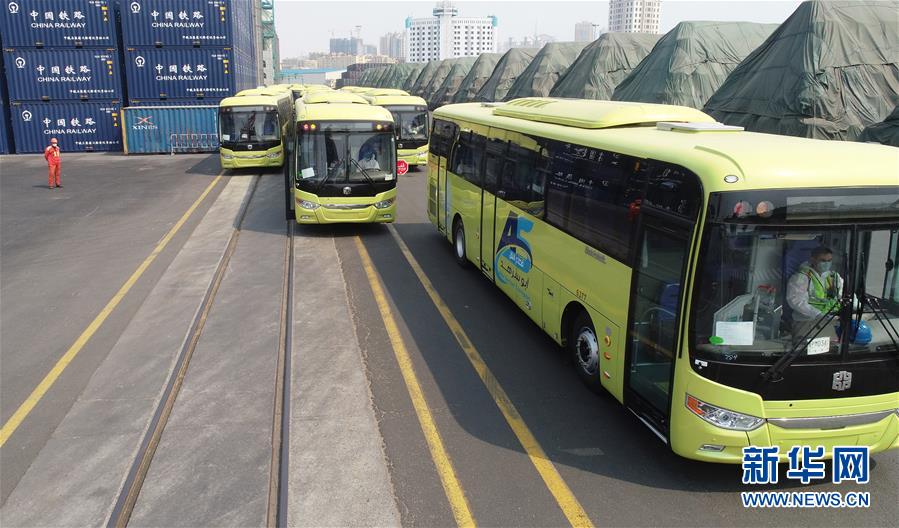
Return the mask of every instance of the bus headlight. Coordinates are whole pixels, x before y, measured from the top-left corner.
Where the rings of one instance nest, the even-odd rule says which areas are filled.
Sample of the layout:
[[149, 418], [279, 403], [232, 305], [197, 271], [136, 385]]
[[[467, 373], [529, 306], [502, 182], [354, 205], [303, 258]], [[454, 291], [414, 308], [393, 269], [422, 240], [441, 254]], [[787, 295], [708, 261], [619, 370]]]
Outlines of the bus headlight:
[[279, 157], [280, 157], [281, 153], [280, 151], [275, 151], [277, 152], [272, 152], [267, 154], [266, 157], [270, 159], [275, 159]]
[[314, 210], [320, 207], [320, 204], [306, 200], [298, 200], [297, 205], [301, 208], [309, 210]]
[[715, 426], [730, 430], [745, 431], [751, 431], [758, 428], [764, 423], [764, 419], [720, 408], [704, 402], [688, 394], [686, 396], [686, 407], [692, 412], [707, 422]]
[[230, 160], [234, 158], [235, 157], [231, 154], [221, 153], [221, 158], [226, 160]]
[[375, 208], [380, 209], [385, 209], [390, 207], [395, 202], [395, 198], [391, 198], [389, 199], [377, 202], [373, 204]]

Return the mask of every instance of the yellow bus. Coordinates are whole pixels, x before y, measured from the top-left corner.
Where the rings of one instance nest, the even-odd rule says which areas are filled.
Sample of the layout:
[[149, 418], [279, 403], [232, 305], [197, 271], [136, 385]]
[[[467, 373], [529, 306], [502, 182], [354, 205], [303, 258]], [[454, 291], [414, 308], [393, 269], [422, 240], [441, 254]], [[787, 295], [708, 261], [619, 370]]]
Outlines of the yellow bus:
[[363, 97], [343, 91], [309, 92], [296, 103], [296, 141], [286, 183], [293, 198], [290, 202], [292, 217], [302, 224], [393, 222], [396, 217], [396, 151], [393, 120], [389, 111], [381, 107], [370, 105]]
[[284, 158], [283, 140], [291, 135], [293, 123], [293, 103], [290, 91], [274, 88], [257, 88], [242, 91], [234, 96], [223, 99], [219, 105], [219, 126], [220, 160], [222, 168], [273, 167], [283, 166]]
[[428, 158], [428, 140], [430, 132], [427, 102], [423, 98], [415, 96], [391, 93], [405, 91], [392, 89], [375, 89], [361, 94], [373, 105], [381, 106], [389, 110], [393, 116], [396, 130], [398, 159], [406, 162], [410, 166], [426, 165]]
[[429, 164], [427, 207], [430, 220], [449, 241], [460, 264], [473, 264], [570, 355], [578, 374], [592, 389], [608, 391], [679, 455], [704, 461], [740, 463], [744, 446], [777, 447], [782, 462], [791, 446], [823, 446], [829, 458], [835, 446], [866, 446], [873, 452], [899, 447], [899, 180], [899, 157], [894, 147], [751, 133], [717, 123], [707, 115], [691, 108], [624, 102], [524, 98], [505, 103], [453, 104], [435, 110]]

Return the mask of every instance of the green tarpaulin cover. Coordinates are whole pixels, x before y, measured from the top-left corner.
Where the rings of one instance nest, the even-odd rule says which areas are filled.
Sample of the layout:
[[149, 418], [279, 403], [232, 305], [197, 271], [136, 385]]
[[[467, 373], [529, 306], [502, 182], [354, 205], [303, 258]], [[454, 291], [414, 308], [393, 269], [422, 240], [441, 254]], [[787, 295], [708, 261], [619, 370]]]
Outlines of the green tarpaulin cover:
[[536, 55], [527, 67], [515, 81], [503, 99], [507, 101], [515, 98], [547, 96], [552, 87], [588, 44], [584, 42], [553, 42], [545, 45]]
[[458, 64], [462, 64], [467, 67], [462, 75], [462, 78], [475, 61], [476, 57], [457, 57], [443, 60], [428, 83], [422, 89], [421, 97], [428, 101], [430, 101], [452, 70], [454, 65]]
[[875, 142], [899, 147], [899, 106], [897, 106], [883, 122], [866, 127], [858, 137], [858, 141], [869, 142]]
[[424, 65], [424, 67], [414, 83], [409, 91], [411, 95], [421, 96], [422, 90], [431, 80], [436, 72], [442, 61], [430, 61]]
[[747, 130], [804, 137], [849, 140], [856, 139], [865, 127], [882, 122], [899, 103], [899, 3], [892, 1], [814, 1], [804, 3], [756, 50], [737, 68], [706, 104], [704, 110], [722, 122], [742, 126]]
[[472, 67], [461, 83], [452, 99], [452, 103], [461, 103], [473, 101], [475, 96], [488, 80], [495, 69], [498, 62], [503, 55], [498, 53], [482, 53], [477, 59]]
[[477, 60], [475, 57], [467, 57], [468, 60], [460, 60], [453, 65], [441, 84], [428, 101], [430, 109], [435, 109], [440, 106], [450, 103], [463, 81]]
[[493, 72], [472, 100], [479, 102], [488, 102], [501, 101], [506, 95], [518, 76], [527, 68], [539, 50], [527, 48], [512, 48], [503, 55], [498, 62]]
[[416, 64], [411, 64], [412, 67], [409, 74], [403, 82], [398, 87], [408, 92], [424, 68], [425, 64], [418, 63]]
[[614, 90], [612, 100], [646, 102], [687, 106], [700, 109], [736, 67], [777, 28], [777, 24], [763, 24], [743, 22], [716, 22], [695, 21], [680, 23], [659, 40], [651, 52]]
[[610, 100], [616, 86], [649, 54], [661, 35], [642, 33], [605, 33], [587, 46], [551, 89], [549, 96], [556, 97]]

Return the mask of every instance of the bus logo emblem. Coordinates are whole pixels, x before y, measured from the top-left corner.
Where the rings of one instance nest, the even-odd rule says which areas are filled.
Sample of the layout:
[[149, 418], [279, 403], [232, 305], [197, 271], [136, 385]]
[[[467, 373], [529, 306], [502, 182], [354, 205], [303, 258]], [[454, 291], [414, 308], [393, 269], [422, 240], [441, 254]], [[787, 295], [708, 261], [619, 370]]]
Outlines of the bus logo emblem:
[[347, 186], [343, 188], [342, 191], [344, 195], [349, 195], [353, 192], [352, 191], [351, 187]]
[[852, 373], [847, 371], [841, 371], [833, 373], [833, 380], [832, 389], [838, 391], [843, 391], [848, 389], [851, 387], [852, 377]]

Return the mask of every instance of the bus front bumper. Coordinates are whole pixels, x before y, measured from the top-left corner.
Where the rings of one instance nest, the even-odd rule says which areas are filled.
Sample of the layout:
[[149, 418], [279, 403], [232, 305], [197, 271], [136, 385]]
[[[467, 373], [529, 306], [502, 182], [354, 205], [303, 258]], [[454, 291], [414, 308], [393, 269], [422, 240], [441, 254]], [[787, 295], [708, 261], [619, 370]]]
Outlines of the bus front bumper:
[[428, 145], [425, 145], [416, 149], [402, 149], [397, 151], [397, 158], [406, 162], [410, 165], [422, 165], [427, 163], [428, 159]]
[[283, 149], [279, 148], [263, 152], [237, 152], [226, 149], [220, 149], [220, 156], [221, 168], [226, 169], [260, 167], [279, 167], [283, 165], [284, 160]]
[[699, 417], [686, 406], [684, 392], [677, 392], [672, 401], [670, 442], [672, 451], [687, 458], [711, 462], [739, 464], [743, 462], [742, 448], [778, 446], [780, 462], [788, 462], [787, 455], [793, 446], [824, 447], [825, 459], [831, 458], [835, 446], [868, 446], [870, 454], [899, 447], [899, 393], [825, 400], [764, 401], [756, 394], [725, 387], [697, 376], [686, 384], [686, 393], [708, 404], [763, 419], [762, 423], [753, 430], [745, 431], [727, 429], [716, 426]]
[[304, 207], [304, 202], [312, 201], [295, 196], [295, 216], [298, 223], [303, 224], [365, 223], [393, 223], [396, 218], [395, 192], [392, 198], [383, 196], [367, 197], [363, 203], [323, 203], [314, 208]]

